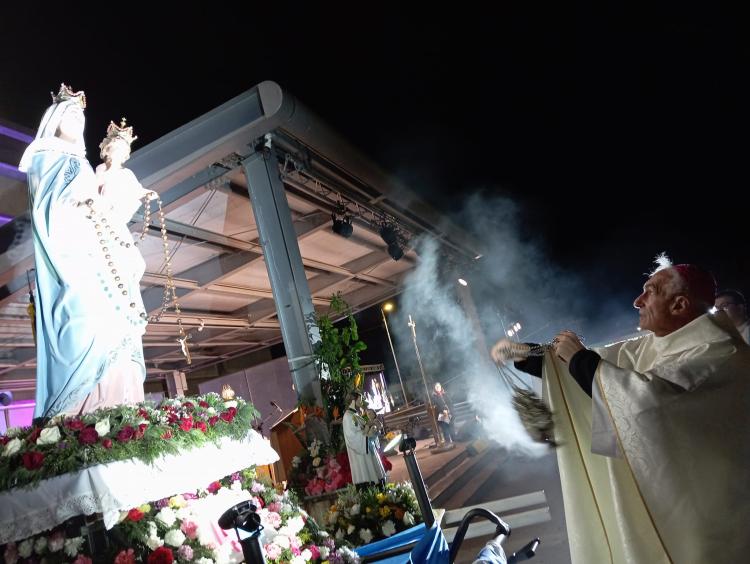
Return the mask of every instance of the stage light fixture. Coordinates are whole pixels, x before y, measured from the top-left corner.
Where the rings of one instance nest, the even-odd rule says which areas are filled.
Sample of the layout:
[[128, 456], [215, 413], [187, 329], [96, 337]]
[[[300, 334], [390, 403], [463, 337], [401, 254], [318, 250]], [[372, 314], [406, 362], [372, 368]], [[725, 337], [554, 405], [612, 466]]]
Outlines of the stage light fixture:
[[11, 404], [13, 400], [13, 395], [11, 391], [7, 390], [4, 390], [0, 391], [0, 405], [5, 406], [7, 406]]
[[387, 250], [390, 257], [396, 261], [400, 260], [403, 256], [404, 252], [399, 242], [398, 230], [391, 224], [383, 224], [380, 228], [379, 233], [384, 242], [387, 244]]
[[343, 213], [338, 213], [342, 218], [337, 217], [337, 212], [332, 213], [332, 231], [336, 234], [348, 239], [353, 233], [353, 227], [351, 217], [343, 211]]

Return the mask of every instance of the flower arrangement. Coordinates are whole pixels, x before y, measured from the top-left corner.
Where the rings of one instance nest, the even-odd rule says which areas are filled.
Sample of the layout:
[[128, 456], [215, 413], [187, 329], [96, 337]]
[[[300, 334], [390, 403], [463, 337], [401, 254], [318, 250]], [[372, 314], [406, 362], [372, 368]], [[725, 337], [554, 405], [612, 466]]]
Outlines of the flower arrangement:
[[21, 487], [32, 487], [41, 480], [96, 465], [133, 458], [150, 462], [162, 455], [176, 453], [227, 437], [239, 440], [246, 436], [252, 420], [259, 414], [254, 407], [240, 398], [226, 403], [218, 394], [209, 393], [199, 397], [166, 399], [156, 405], [145, 403], [107, 408], [75, 417], [59, 416], [51, 419], [43, 425], [19, 429], [10, 429], [6, 435], [0, 436], [0, 491]]
[[327, 445], [314, 438], [301, 456], [295, 456], [292, 461], [291, 487], [308, 496], [315, 496], [332, 492], [343, 487], [352, 481], [351, 471], [346, 451], [335, 452]]
[[[260, 538], [269, 564], [346, 564], [359, 562], [357, 555], [345, 547], [340, 546], [300, 508], [293, 494], [279, 491], [257, 479], [253, 469], [247, 469], [210, 484], [204, 489], [163, 499], [122, 512], [119, 524], [107, 535], [115, 543], [105, 561], [117, 564], [134, 564], [141, 561], [150, 564], [194, 563], [199, 564], [229, 564], [243, 561], [242, 549], [232, 531], [223, 531], [217, 526], [218, 515], [238, 502], [248, 500], [255, 504], [264, 528]], [[30, 538], [18, 543], [9, 543], [2, 552], [8, 564], [25, 564], [38, 561], [42, 558], [49, 563], [92, 564], [82, 537], [66, 539], [60, 530]]]
[[384, 488], [372, 487], [361, 490], [350, 484], [337, 498], [336, 503], [329, 509], [325, 523], [326, 528], [336, 541], [344, 542], [352, 546], [358, 546], [386, 538], [422, 522], [422, 517], [414, 491], [408, 482], [402, 483], [387, 483]]

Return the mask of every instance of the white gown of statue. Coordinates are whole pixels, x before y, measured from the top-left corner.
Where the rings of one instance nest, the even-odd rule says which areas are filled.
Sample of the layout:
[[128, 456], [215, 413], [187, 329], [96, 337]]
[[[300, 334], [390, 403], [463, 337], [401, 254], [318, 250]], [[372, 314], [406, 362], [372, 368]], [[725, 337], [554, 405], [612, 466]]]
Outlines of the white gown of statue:
[[386, 478], [386, 474], [378, 450], [377, 437], [367, 437], [362, 426], [362, 421], [351, 409], [347, 409], [343, 417], [343, 428], [352, 477], [352, 482], [356, 484], [373, 482], [377, 483]]

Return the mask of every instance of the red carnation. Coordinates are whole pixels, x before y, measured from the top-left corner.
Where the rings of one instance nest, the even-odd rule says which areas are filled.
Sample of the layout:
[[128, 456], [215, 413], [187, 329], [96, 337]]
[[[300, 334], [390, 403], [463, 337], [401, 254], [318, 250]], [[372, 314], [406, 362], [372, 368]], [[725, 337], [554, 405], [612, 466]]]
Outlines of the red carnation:
[[207, 426], [205, 422], [203, 421], [199, 421], [195, 423], [195, 427], [204, 433], [208, 432], [207, 431]]
[[205, 409], [210, 407], [210, 405], [205, 401], [200, 401], [199, 404], [200, 407]]
[[27, 438], [28, 443], [35, 443], [36, 441], [39, 437], [41, 433], [42, 429], [38, 427], [35, 427]]
[[84, 424], [82, 420], [78, 418], [75, 418], [70, 420], [66, 422], [66, 424], [71, 430], [75, 431], [79, 431], [83, 429], [85, 425]]
[[79, 443], [86, 445], [91, 444], [95, 444], [99, 439], [99, 435], [94, 426], [87, 426], [80, 432], [79, 437]]
[[5, 445], [11, 440], [10, 437], [3, 435], [4, 436], [0, 436], [0, 445]]
[[141, 520], [144, 516], [144, 513], [137, 508], [132, 508], [128, 513], [127, 518], [132, 521], [136, 522]]
[[148, 556], [147, 564], [172, 564], [174, 560], [173, 554], [171, 549], [162, 546], [158, 548]]
[[132, 426], [127, 425], [121, 429], [117, 434], [117, 440], [124, 443], [129, 441], [134, 438], [135, 431]]
[[22, 454], [22, 459], [24, 467], [28, 470], [35, 470], [41, 467], [43, 463], [44, 455], [40, 452], [34, 451], [30, 451]]
[[193, 422], [192, 417], [187, 417], [189, 418], [183, 418], [180, 422], [180, 429], [187, 432], [191, 430], [193, 426]]
[[218, 422], [219, 418], [218, 416], [211, 416], [208, 421], [209, 425], [213, 427]]
[[171, 439], [173, 435], [171, 430], [167, 429], [161, 436], [161, 438], [166, 440]]
[[231, 407], [226, 411], [220, 414], [221, 419], [227, 422], [232, 422], [236, 414], [236, 408], [232, 407]]
[[388, 458], [381, 452], [380, 451], [379, 455], [385, 471], [390, 472], [392, 469], [392, 464]]
[[171, 412], [170, 412], [167, 417], [169, 424], [177, 422], [179, 419], [177, 415], [175, 413]]
[[184, 402], [182, 405], [185, 409], [189, 411], [193, 411], [194, 409], [194, 405], [193, 403], [188, 401], [189, 402]]
[[218, 481], [213, 481], [207, 488], [207, 489], [210, 493], [215, 494], [221, 487], [221, 483]]
[[113, 444], [111, 439], [107, 438], [106, 438], [102, 440], [102, 445], [105, 449], [109, 449], [113, 447], [112, 446]]

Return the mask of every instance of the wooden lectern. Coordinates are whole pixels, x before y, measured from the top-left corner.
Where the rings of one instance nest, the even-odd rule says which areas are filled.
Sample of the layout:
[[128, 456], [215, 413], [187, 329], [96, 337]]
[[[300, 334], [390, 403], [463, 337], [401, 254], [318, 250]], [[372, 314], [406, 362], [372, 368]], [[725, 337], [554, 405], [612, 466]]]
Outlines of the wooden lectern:
[[288, 477], [292, 459], [294, 456], [301, 455], [305, 447], [292, 430], [289, 425], [290, 424], [295, 428], [303, 429], [303, 414], [299, 409], [295, 409], [283, 417], [278, 421], [272, 425], [270, 436], [271, 445], [279, 455], [280, 459], [273, 466], [274, 482], [278, 484], [282, 482], [288, 481]]

